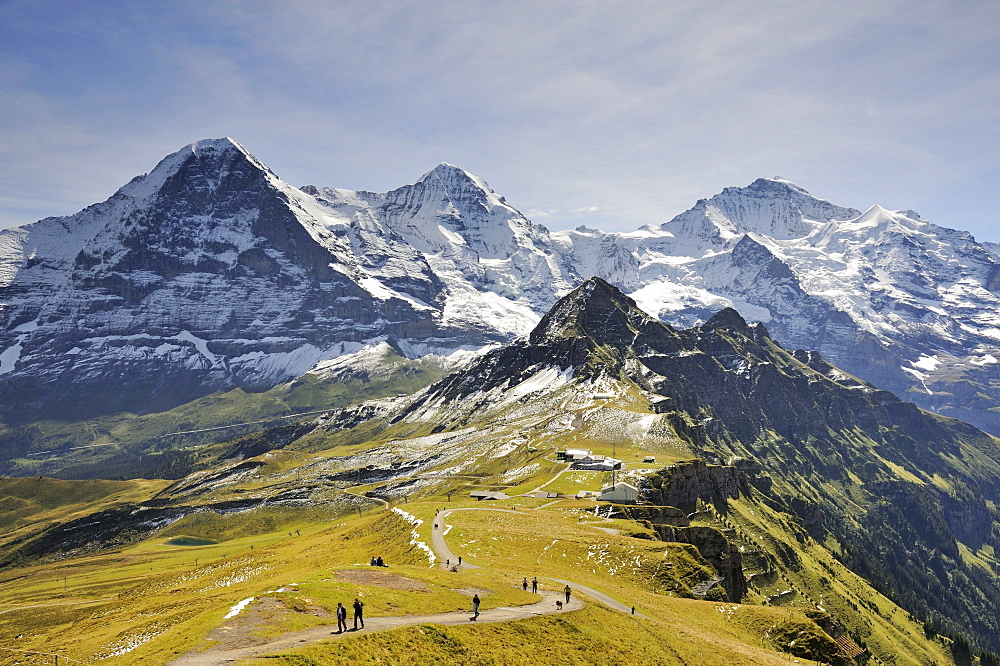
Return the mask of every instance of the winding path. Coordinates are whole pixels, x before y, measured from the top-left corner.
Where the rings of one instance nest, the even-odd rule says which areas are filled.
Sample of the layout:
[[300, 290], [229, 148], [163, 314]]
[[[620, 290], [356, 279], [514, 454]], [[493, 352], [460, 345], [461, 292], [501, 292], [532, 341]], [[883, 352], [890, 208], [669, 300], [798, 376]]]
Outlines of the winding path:
[[[332, 630], [332, 625], [321, 626], [288, 634], [264, 644], [232, 649], [210, 649], [202, 653], [190, 652], [171, 662], [169, 666], [216, 666], [277, 651], [290, 649], [309, 642], [344, 638], [361, 633], [385, 631], [402, 626], [422, 624], [440, 624], [449, 625], [468, 624], [473, 618], [469, 612], [459, 611], [439, 614], [365, 618], [365, 628], [357, 632], [352, 630], [339, 634]], [[481, 623], [505, 622], [530, 616], [559, 612], [554, 603], [563, 596], [554, 592], [541, 592], [543, 600], [534, 604], [516, 607], [499, 607], [481, 611], [477, 621]], [[569, 604], [564, 606], [564, 610], [577, 610], [584, 606], [583, 602], [573, 599]]]
[[[448, 509], [437, 514], [432, 531], [432, 547], [439, 560], [443, 562], [450, 559], [452, 563], [457, 563], [457, 558], [448, 548], [444, 540], [445, 525], [444, 520], [450, 513], [460, 511], [492, 511], [506, 513], [517, 513], [509, 510], [497, 508], [473, 508]], [[608, 595], [573, 581], [553, 578], [546, 578], [562, 585], [569, 585], [574, 592], [579, 592], [601, 602], [618, 611], [632, 614], [631, 608], [617, 601]], [[463, 563], [460, 568], [479, 568], [474, 565]], [[647, 618], [640, 613], [635, 612], [635, 617]], [[571, 602], [576, 602], [576, 599], [571, 598]]]
[[[325, 625], [287, 634], [262, 644], [237, 648], [210, 648], [203, 652], [190, 651], [170, 662], [168, 666], [217, 666], [278, 651], [290, 649], [309, 642], [345, 638], [359, 633], [354, 631], [339, 633], [332, 631], [334, 625]], [[562, 585], [570, 585], [573, 591], [570, 601], [559, 608], [555, 602], [565, 600], [561, 593], [543, 590], [538, 592], [543, 600], [533, 604], [515, 607], [499, 607], [483, 610], [475, 621], [489, 623], [510, 621], [532, 616], [577, 610], [584, 607], [584, 603], [576, 594], [581, 593], [624, 613], [633, 613], [630, 608], [601, 592], [572, 581], [547, 578]], [[457, 611], [427, 615], [413, 615], [386, 617], [365, 617], [364, 633], [386, 631], [397, 627], [420, 624], [437, 624], [452, 625], [465, 624], [474, 619], [468, 611]], [[457, 565], [457, 557], [448, 547], [444, 538], [444, 520], [449, 514], [459, 511], [492, 511], [506, 513], [518, 513], [509, 509], [469, 507], [443, 510], [435, 515], [432, 531], [432, 548], [442, 567], [450, 560], [453, 565]], [[463, 562], [461, 569], [481, 568], [474, 565]], [[635, 617], [647, 617], [639, 613], [634, 613]]]

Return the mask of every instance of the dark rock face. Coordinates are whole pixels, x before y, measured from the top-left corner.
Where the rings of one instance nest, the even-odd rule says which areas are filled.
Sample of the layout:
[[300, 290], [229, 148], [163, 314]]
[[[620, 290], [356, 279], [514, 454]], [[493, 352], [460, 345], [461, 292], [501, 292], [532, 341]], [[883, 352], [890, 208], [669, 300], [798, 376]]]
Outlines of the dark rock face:
[[689, 462], [679, 463], [663, 469], [649, 479], [652, 487], [645, 490], [642, 498], [656, 505], [679, 507], [685, 507], [693, 505], [699, 500], [710, 502], [717, 499], [738, 498], [746, 492], [747, 481], [736, 467], [716, 465], [707, 465], [702, 459]]
[[[478, 345], [498, 336], [475, 327], [440, 323], [446, 288], [417, 251], [401, 249], [360, 252], [362, 232], [348, 226], [328, 227], [310, 215], [307, 196], [288, 186], [231, 140], [199, 142], [167, 158], [149, 174], [135, 179], [107, 201], [71, 217], [47, 219], [21, 230], [9, 230], [6, 242], [26, 256], [19, 265], [16, 256], [2, 256], [7, 281], [0, 284], [0, 347], [19, 352], [0, 371], [0, 400], [10, 421], [30, 420], [39, 409], [77, 417], [124, 410], [143, 412], [167, 408], [212, 391], [237, 387], [259, 391], [301, 374], [323, 356], [337, 356], [348, 345], [382, 337], [390, 340], [433, 339], [442, 346]], [[381, 267], [387, 272], [377, 284], [369, 277]]]
[[674, 506], [625, 505], [617, 505], [617, 510], [623, 513], [628, 519], [638, 522], [647, 522], [651, 525], [667, 525], [675, 527], [687, 527], [691, 524], [686, 513]]
[[653, 526], [661, 539], [668, 542], [693, 544], [702, 556], [713, 566], [722, 578], [721, 584], [726, 592], [729, 601], [739, 603], [748, 590], [742, 567], [742, 555], [737, 547], [727, 540], [722, 533], [712, 527], [677, 527], [662, 524]]
[[663, 541], [693, 544], [723, 579], [721, 583], [729, 601], [740, 602], [748, 590], [742, 567], [742, 553], [717, 529], [706, 527], [690, 527], [686, 515], [676, 507], [694, 508], [698, 500], [709, 502], [738, 498], [747, 492], [747, 480], [736, 467], [705, 464], [701, 459], [670, 466], [649, 477], [650, 487], [643, 488], [642, 499], [657, 506], [639, 507], [627, 514], [645, 517]]

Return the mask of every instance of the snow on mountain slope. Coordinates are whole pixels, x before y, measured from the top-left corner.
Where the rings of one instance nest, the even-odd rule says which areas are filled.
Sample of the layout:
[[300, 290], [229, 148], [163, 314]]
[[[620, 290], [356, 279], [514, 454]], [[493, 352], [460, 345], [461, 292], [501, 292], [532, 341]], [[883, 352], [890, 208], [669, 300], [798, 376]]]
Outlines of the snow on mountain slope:
[[489, 327], [509, 337], [526, 334], [538, 319], [537, 315], [578, 282], [581, 278], [551, 242], [547, 229], [531, 223], [488, 186], [486, 182], [450, 164], [441, 164], [414, 183], [384, 194], [309, 187], [303, 189], [315, 195], [317, 200], [355, 221], [368, 234], [358, 238], [354, 248], [359, 256], [382, 255], [398, 252], [416, 253], [446, 287], [442, 321], [447, 325]]
[[69, 217], [49, 219], [0, 233], [0, 321], [5, 332], [0, 338], [0, 370], [5, 407], [42, 407], [64, 400], [85, 411], [96, 409], [151, 409], [216, 389], [237, 386], [264, 388], [307, 371], [317, 363], [351, 351], [351, 345], [380, 337], [417, 347], [431, 342], [449, 352], [505, 339], [504, 335], [467, 319], [443, 322], [444, 286], [418, 251], [403, 242], [383, 243], [384, 228], [362, 218], [352, 218], [282, 181], [232, 139], [199, 141], [164, 159], [148, 174], [134, 179], [108, 200]]
[[[864, 213], [812, 198], [804, 189], [781, 179], [759, 179], [746, 188], [729, 188], [658, 227], [646, 227], [629, 234], [608, 234], [583, 229], [553, 234], [561, 246], [576, 253], [588, 270], [620, 286], [650, 313], [672, 324], [688, 326], [700, 323], [722, 307], [733, 306], [749, 319], [765, 322], [774, 338], [786, 347], [816, 350], [840, 367], [930, 409], [962, 418], [999, 433], [1000, 422], [991, 409], [1000, 395], [1000, 376], [994, 363], [1000, 342], [1000, 263], [992, 249], [979, 244], [969, 233], [937, 227], [911, 211], [888, 211], [876, 205]], [[939, 359], [932, 369], [920, 359]]]
[[411, 184], [386, 193], [289, 186], [232, 139], [199, 141], [162, 160], [149, 174], [135, 178], [109, 199], [75, 214], [0, 232], [0, 396], [7, 407], [47, 407], [60, 399], [86, 407], [150, 409], [225, 387], [267, 388], [330, 360], [384, 341], [411, 358], [428, 354], [450, 357], [526, 335], [554, 302], [584, 279], [596, 275], [622, 288], [648, 312], [673, 325], [694, 326], [729, 305], [751, 320], [764, 322], [774, 338], [786, 347], [816, 350], [845, 370], [925, 406], [1000, 433], [1000, 419], [993, 410], [1000, 393], [1000, 251], [964, 232], [937, 227], [910, 211], [888, 211], [876, 206], [863, 213], [820, 200], [786, 179], [759, 179], [744, 188], [730, 187], [661, 225], [618, 234], [583, 228], [553, 233], [530, 222], [480, 178], [444, 163]]

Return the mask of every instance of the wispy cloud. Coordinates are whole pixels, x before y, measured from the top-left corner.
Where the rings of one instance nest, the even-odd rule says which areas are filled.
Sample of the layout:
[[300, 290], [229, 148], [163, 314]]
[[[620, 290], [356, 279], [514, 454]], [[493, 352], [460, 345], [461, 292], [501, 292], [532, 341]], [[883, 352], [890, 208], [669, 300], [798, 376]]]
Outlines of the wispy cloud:
[[485, 177], [511, 203], [555, 228], [581, 222], [618, 230], [663, 221], [723, 187], [748, 183], [758, 176], [780, 174], [831, 200], [861, 208], [875, 202], [917, 209], [934, 221], [960, 226], [970, 218], [948, 219], [951, 198], [976, 196], [984, 217], [998, 205], [995, 186], [980, 194], [962, 184], [985, 181], [1000, 168], [1000, 73], [1000, 4], [968, 3], [960, 12], [942, 4], [789, 2], [768, 3], [640, 2], [377, 2], [177, 3], [103, 5], [19, 1], [0, 3], [0, 224], [22, 223], [53, 212], [69, 213], [102, 198], [166, 153], [199, 138], [233, 135], [290, 182], [384, 190], [412, 181], [443, 160]]

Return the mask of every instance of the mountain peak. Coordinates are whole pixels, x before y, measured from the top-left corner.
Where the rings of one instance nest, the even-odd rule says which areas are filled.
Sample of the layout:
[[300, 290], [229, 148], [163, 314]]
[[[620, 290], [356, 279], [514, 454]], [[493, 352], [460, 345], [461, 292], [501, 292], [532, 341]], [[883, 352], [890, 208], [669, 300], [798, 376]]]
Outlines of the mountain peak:
[[205, 139], [191, 143], [164, 158], [147, 174], [135, 178], [119, 191], [137, 201], [147, 200], [159, 193], [168, 181], [182, 171], [197, 172], [205, 177], [205, 184], [212, 190], [226, 177], [231, 177], [236, 171], [241, 175], [250, 175], [237, 165], [249, 166], [249, 172], [262, 173], [276, 180], [276, 176], [261, 162], [236, 141], [228, 136], [218, 139]]
[[634, 338], [633, 331], [635, 327], [652, 320], [649, 316], [639, 309], [634, 300], [606, 281], [596, 276], [590, 278], [558, 301], [542, 319], [530, 335], [530, 343], [536, 344], [544, 340], [571, 337], [595, 337], [602, 341], [611, 342], [626, 338], [630, 340]]
[[[797, 194], [811, 197], [812, 195], [806, 190], [792, 181], [777, 176], [769, 178], [758, 178], [745, 188], [749, 190], [772, 193], [781, 192], [793, 192]], [[739, 188], [726, 188], [729, 189], [741, 189]]]
[[708, 199], [699, 200], [695, 206], [663, 225], [661, 229], [674, 233], [678, 238], [697, 238], [700, 246], [707, 243], [719, 248], [746, 233], [755, 232], [780, 240], [803, 238], [830, 220], [849, 220], [860, 215], [859, 211], [838, 206], [817, 198], [793, 182], [776, 177], [772, 178], [759, 178], [746, 187], [727, 187], [720, 193]]
[[738, 311], [731, 307], [725, 307], [710, 318], [702, 327], [705, 330], [713, 330], [718, 329], [735, 330], [749, 336], [752, 334], [749, 326], [745, 319], [740, 315]]
[[489, 192], [493, 192], [482, 179], [455, 165], [445, 162], [441, 162], [433, 169], [422, 176], [417, 183], [425, 183], [432, 180], [438, 180], [445, 184], [446, 188], [452, 184], [473, 184]]

